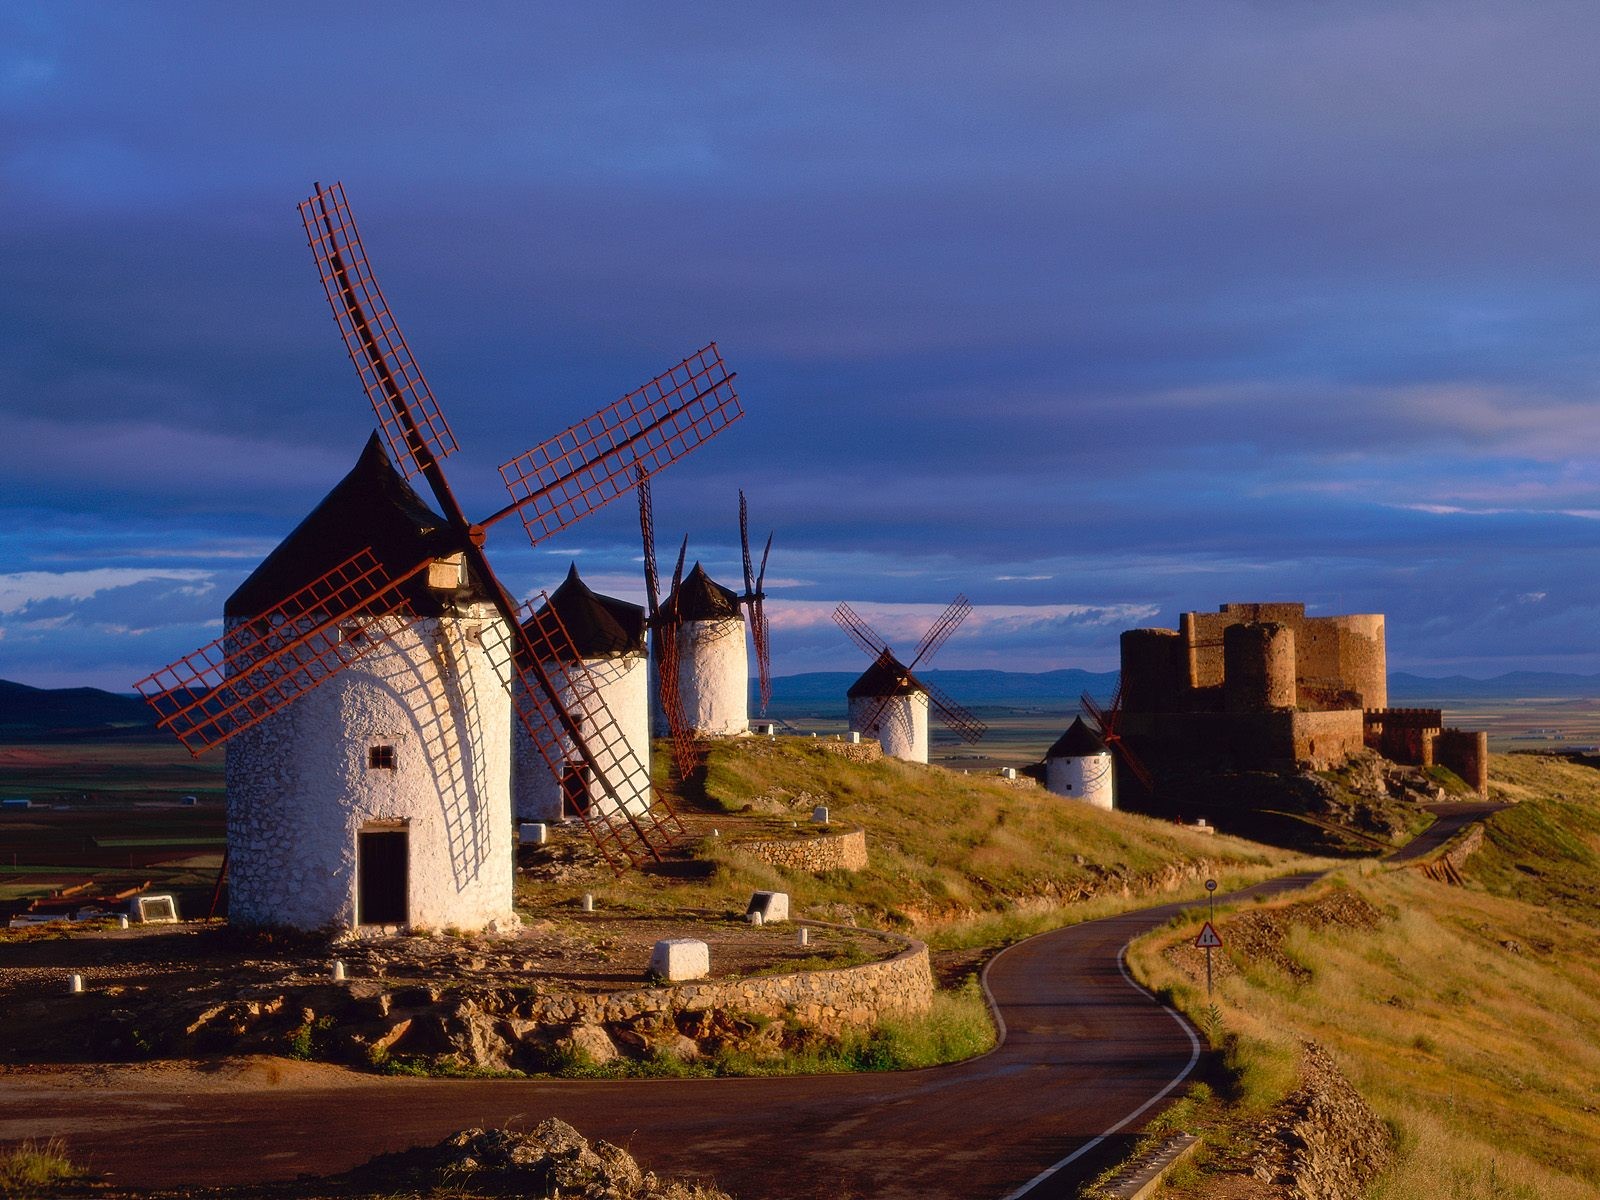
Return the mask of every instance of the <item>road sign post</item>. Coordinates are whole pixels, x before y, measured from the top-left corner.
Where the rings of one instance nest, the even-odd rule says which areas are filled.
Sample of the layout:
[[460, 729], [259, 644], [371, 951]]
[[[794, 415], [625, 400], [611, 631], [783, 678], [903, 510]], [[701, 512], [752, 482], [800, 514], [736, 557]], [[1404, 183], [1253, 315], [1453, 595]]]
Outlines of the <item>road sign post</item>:
[[1207, 988], [1208, 998], [1212, 992], [1212, 951], [1222, 945], [1221, 939], [1215, 930], [1212, 922], [1208, 920], [1204, 925], [1194, 944], [1199, 948], [1203, 948], [1206, 953], [1206, 966]]

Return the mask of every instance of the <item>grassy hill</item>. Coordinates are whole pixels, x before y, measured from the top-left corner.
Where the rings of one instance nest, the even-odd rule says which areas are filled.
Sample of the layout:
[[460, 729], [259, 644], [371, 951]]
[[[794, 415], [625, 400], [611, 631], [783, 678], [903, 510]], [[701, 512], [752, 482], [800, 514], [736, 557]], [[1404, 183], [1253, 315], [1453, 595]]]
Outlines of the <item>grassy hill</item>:
[[1417, 871], [1347, 868], [1324, 889], [1356, 896], [1379, 915], [1375, 926], [1306, 924], [1296, 920], [1298, 897], [1275, 906], [1287, 931], [1279, 955], [1247, 952], [1257, 917], [1248, 910], [1219, 920], [1230, 968], [1219, 973], [1214, 1024], [1188, 948], [1198, 924], [1191, 920], [1137, 945], [1130, 959], [1143, 980], [1168, 991], [1199, 1025], [1212, 1028], [1228, 1062], [1221, 1086], [1232, 1094], [1232, 1106], [1199, 1105], [1188, 1116], [1212, 1128], [1200, 1175], [1167, 1195], [1207, 1196], [1248, 1152], [1251, 1125], [1287, 1092], [1302, 1039], [1322, 1044], [1398, 1137], [1399, 1159], [1370, 1193], [1377, 1200], [1428, 1197], [1576, 1200], [1600, 1194], [1600, 845], [1600, 770], [1543, 756], [1495, 756], [1493, 787], [1519, 804], [1488, 819], [1483, 846], [1465, 866], [1466, 887], [1433, 882]]
[[[702, 780], [677, 800], [698, 839], [699, 877], [668, 871], [612, 877], [597, 866], [573, 873], [552, 886], [546, 879], [526, 885], [530, 899], [559, 907], [586, 890], [603, 894], [607, 904], [741, 910], [753, 888], [789, 891], [800, 916], [906, 930], [943, 948], [998, 946], [1032, 931], [1143, 902], [1142, 897], [1172, 892], [1199, 895], [1208, 872], [1228, 886], [1287, 871], [1301, 859], [1284, 851], [1229, 837], [1201, 835], [1170, 823], [1126, 813], [1105, 813], [1052, 795], [1033, 785], [887, 759], [854, 763], [811, 739], [713, 741]], [[792, 837], [808, 832], [814, 806], [828, 805], [833, 828], [865, 828], [871, 862], [867, 870], [814, 875], [768, 866], [740, 852], [735, 844], [745, 838]], [[657, 786], [672, 795], [664, 767], [665, 754], [657, 754]]]

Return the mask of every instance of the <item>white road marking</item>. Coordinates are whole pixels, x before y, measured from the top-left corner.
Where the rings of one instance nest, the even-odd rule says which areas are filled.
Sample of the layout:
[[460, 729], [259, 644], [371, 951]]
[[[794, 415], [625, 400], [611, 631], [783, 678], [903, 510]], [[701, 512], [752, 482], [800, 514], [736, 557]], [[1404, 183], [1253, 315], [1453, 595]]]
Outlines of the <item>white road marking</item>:
[[1135, 1120], [1179, 1086], [1195, 1067], [1201, 1051], [1199, 1040], [1190, 1024], [1170, 1006], [1161, 1003], [1155, 995], [1132, 978], [1125, 965], [1125, 955], [1132, 938], [1119, 949], [1117, 963], [1120, 972], [1128, 984], [1154, 1001], [1178, 1024], [1190, 1041], [1191, 1053], [1188, 1061], [1181, 1071], [1158, 1092], [1133, 1111], [1073, 1152], [1044, 1170], [1017, 1189], [1005, 1196], [1001, 1200], [1019, 1200], [1048, 1178], [1098, 1146], [1107, 1138]]

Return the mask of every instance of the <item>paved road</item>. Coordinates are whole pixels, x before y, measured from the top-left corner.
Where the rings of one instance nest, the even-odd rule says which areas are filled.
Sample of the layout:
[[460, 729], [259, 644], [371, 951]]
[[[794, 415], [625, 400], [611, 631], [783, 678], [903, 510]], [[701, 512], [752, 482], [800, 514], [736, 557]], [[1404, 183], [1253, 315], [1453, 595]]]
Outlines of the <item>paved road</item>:
[[[234, 1093], [181, 1093], [63, 1087], [44, 1077], [0, 1077], [0, 1141], [58, 1135], [112, 1181], [134, 1187], [244, 1183], [345, 1170], [382, 1151], [431, 1142], [466, 1126], [529, 1126], [550, 1115], [564, 1118], [584, 1133], [624, 1144], [653, 1170], [710, 1177], [742, 1200], [1001, 1198], [1033, 1184], [1028, 1200], [1070, 1196], [1126, 1146], [1194, 1062], [1199, 1046], [1186, 1025], [1130, 981], [1119, 966], [1122, 946], [1176, 914], [1182, 905], [1166, 905], [1050, 932], [1013, 946], [992, 960], [985, 979], [1005, 1024], [1005, 1039], [995, 1052], [968, 1063], [916, 1072], [795, 1078], [590, 1082], [367, 1079], [336, 1088], [281, 1087]], [[1298, 875], [1265, 883], [1221, 899], [1280, 893], [1306, 885], [1315, 875]], [[1417, 854], [1437, 846], [1460, 826], [1452, 812], [1422, 836]]]
[[1423, 806], [1436, 815], [1436, 820], [1428, 829], [1401, 849], [1388, 856], [1386, 861], [1393, 863], [1412, 861], [1436, 850], [1464, 827], [1510, 806], [1502, 802], [1442, 802]]

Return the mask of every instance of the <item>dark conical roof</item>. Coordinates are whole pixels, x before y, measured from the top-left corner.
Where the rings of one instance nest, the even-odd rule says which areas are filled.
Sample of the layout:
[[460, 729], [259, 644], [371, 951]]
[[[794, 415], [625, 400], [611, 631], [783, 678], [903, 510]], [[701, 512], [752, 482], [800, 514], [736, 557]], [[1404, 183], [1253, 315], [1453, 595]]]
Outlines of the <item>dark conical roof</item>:
[[697, 561], [692, 570], [661, 606], [658, 615], [683, 621], [723, 620], [740, 615], [740, 602], [738, 594], [712, 580]]
[[884, 653], [848, 689], [846, 698], [875, 697], [893, 695], [900, 696], [920, 693], [924, 690], [911, 682], [907, 671], [892, 655]]
[[1091, 730], [1080, 714], [1063, 734], [1046, 752], [1044, 758], [1077, 758], [1107, 753], [1107, 748], [1102, 739]]
[[570, 636], [580, 657], [584, 659], [608, 658], [644, 652], [646, 623], [643, 607], [596, 593], [580, 579], [574, 562], [570, 567], [568, 576], [537, 615], [553, 609]]
[[[445, 520], [433, 511], [392, 467], [375, 432], [367, 443], [354, 467], [271, 553], [225, 602], [225, 616], [251, 617], [268, 610], [366, 547], [370, 547], [382, 565], [396, 574], [405, 572], [424, 560], [461, 551]], [[447, 597], [427, 587], [426, 572], [407, 585], [407, 593], [418, 615], [438, 615]]]

